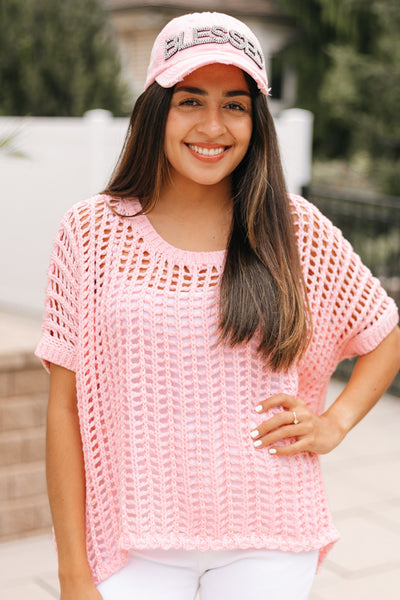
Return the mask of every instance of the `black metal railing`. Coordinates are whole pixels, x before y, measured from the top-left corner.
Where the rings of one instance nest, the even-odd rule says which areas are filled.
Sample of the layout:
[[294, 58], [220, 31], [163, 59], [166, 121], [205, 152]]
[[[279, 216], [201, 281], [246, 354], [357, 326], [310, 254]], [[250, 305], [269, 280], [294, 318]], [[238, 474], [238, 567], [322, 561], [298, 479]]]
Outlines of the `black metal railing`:
[[[385, 196], [364, 196], [360, 193], [336, 191], [322, 186], [312, 185], [304, 195], [341, 229], [344, 235], [352, 244], [355, 250], [376, 277], [380, 279], [384, 287], [400, 308], [400, 198]], [[348, 378], [353, 367], [353, 361], [345, 361], [339, 365], [336, 373], [337, 377]], [[399, 374], [389, 391], [400, 396], [400, 375]]]

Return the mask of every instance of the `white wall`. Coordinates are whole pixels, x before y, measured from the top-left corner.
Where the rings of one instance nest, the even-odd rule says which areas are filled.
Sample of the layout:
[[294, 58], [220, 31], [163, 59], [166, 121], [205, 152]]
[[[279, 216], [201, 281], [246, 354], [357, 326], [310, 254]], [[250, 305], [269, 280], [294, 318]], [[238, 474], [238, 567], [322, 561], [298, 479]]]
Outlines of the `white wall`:
[[313, 113], [300, 109], [293, 108], [282, 111], [275, 122], [280, 148], [282, 161], [286, 182], [289, 192], [300, 193], [302, 189], [310, 183], [311, 176], [312, 154], [313, 120]]
[[[13, 132], [18, 132], [14, 145], [25, 154], [27, 158], [19, 158], [0, 153], [1, 208], [0, 231], [0, 307], [20, 311], [34, 315], [41, 315], [43, 308], [47, 266], [52, 245], [62, 215], [76, 202], [92, 195], [104, 188], [118, 157], [128, 125], [128, 119], [113, 118], [107, 111], [91, 111], [82, 118], [30, 118], [0, 117], [0, 140]], [[312, 115], [306, 111], [294, 109], [282, 112], [276, 123], [289, 191], [298, 192], [309, 182], [311, 165]]]

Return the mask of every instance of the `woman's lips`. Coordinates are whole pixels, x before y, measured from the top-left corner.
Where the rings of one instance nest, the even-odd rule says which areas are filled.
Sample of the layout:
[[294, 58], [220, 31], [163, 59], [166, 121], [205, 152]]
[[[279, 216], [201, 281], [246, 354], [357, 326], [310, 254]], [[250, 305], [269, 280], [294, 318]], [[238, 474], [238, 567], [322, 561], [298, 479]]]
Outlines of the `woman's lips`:
[[185, 143], [185, 144], [192, 154], [194, 156], [200, 160], [207, 162], [216, 162], [220, 160], [230, 148], [232, 146], [213, 144], [197, 144]]

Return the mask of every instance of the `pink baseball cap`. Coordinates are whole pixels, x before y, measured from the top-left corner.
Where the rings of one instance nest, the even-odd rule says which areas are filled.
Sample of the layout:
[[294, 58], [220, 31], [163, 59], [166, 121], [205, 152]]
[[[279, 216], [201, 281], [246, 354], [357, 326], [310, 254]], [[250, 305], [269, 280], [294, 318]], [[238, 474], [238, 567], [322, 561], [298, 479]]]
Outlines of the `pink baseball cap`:
[[264, 58], [259, 41], [250, 29], [243, 23], [237, 19], [225, 14], [214, 12], [201, 12], [188, 14], [172, 19], [157, 36], [153, 46], [145, 84], [145, 90], [155, 81], [164, 88], [172, 87], [190, 73], [203, 66], [218, 63], [237, 66], [253, 78], [261, 92], [267, 96], [269, 91]]

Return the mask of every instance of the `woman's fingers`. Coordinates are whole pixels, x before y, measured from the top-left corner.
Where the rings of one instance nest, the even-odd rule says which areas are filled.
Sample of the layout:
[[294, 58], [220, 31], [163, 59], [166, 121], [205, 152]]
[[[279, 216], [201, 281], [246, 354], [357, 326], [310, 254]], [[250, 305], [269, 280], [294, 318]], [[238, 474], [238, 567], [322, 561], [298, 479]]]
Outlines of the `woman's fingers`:
[[296, 441], [292, 444], [281, 446], [273, 446], [269, 448], [269, 453], [276, 456], [290, 456], [302, 452], [312, 452], [308, 447], [307, 442], [303, 439]]
[[[293, 412], [285, 410], [271, 417], [259, 425], [257, 429], [262, 436], [274, 430], [283, 426], [288, 425], [294, 424], [295, 419], [294, 418]], [[296, 413], [296, 419], [300, 422], [299, 414]]]
[[264, 421], [250, 432], [255, 449], [268, 448], [269, 453], [281, 456], [286, 456], [301, 452], [312, 452], [322, 454], [327, 453], [337, 446], [343, 436], [327, 414], [317, 415], [303, 402], [286, 394], [278, 394], [260, 403], [261, 410], [256, 411], [261, 413], [275, 407], [283, 408], [284, 410]]
[[262, 402], [255, 410], [261, 414], [273, 408], [283, 408], [284, 410], [266, 420], [250, 432], [253, 442], [255, 448], [263, 448], [274, 444], [280, 441], [289, 439], [293, 442], [293, 438], [300, 435], [304, 435], [307, 431], [307, 427], [301, 424], [301, 416], [303, 409], [297, 399], [286, 394], [278, 394]]
[[255, 408], [256, 412], [261, 413], [266, 411], [272, 408], [280, 406], [288, 410], [294, 408], [300, 404], [300, 401], [293, 396], [284, 393], [280, 393], [273, 396], [259, 403]]
[[296, 438], [301, 435], [305, 435], [305, 431], [297, 425], [290, 425], [288, 426], [284, 426], [268, 434], [264, 435], [261, 427], [258, 428], [259, 434], [258, 436], [252, 436], [254, 441], [260, 443], [256, 444], [255, 442], [254, 446], [259, 448], [269, 446], [286, 439], [292, 438]]

